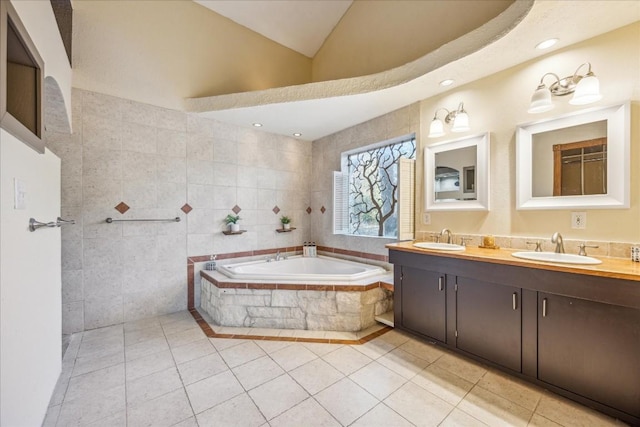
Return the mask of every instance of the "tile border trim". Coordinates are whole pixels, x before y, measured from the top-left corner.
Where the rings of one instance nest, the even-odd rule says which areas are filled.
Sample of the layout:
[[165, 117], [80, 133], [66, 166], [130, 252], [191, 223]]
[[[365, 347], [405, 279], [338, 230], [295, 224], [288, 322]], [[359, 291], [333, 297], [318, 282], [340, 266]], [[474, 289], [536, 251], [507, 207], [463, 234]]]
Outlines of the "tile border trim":
[[306, 342], [311, 343], [339, 344], [352, 345], [362, 345], [394, 329], [387, 326], [366, 336], [356, 340], [334, 339], [294, 337], [281, 337], [267, 336], [251, 335], [219, 334], [214, 331], [208, 323], [195, 308], [190, 308], [189, 311], [205, 335], [209, 338], [242, 339], [247, 340], [270, 341]]

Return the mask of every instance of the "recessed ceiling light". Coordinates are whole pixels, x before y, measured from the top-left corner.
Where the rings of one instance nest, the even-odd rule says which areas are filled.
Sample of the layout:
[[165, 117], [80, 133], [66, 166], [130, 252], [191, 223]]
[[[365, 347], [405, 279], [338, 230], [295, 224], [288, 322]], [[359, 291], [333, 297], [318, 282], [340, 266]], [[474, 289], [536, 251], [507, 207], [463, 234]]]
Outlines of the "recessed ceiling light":
[[537, 50], [538, 49], [541, 50], [549, 48], [557, 43], [558, 39], [557, 38], [553, 38], [541, 42], [535, 46]]
[[454, 82], [454, 80], [450, 79], [446, 79], [442, 81], [441, 80], [440, 85], [445, 87], [448, 86], [452, 85]]
[[253, 126], [256, 127], [261, 127], [264, 126], [260, 123], [253, 123]]
[[302, 134], [297, 132], [293, 134], [293, 136], [298, 137], [302, 136]]

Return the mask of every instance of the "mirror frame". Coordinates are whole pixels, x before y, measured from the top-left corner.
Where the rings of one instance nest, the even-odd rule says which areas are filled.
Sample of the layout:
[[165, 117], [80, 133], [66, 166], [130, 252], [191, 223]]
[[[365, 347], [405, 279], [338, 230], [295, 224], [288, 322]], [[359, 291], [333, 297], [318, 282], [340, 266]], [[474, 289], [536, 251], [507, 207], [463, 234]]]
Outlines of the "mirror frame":
[[[563, 209], [575, 208], [586, 209], [604, 209], [629, 208], [630, 204], [630, 103], [600, 108], [588, 109], [551, 119], [531, 123], [518, 126], [516, 132], [516, 210]], [[532, 193], [533, 181], [533, 165], [532, 146], [534, 134], [586, 124], [603, 120], [607, 120], [607, 194], [595, 195], [533, 197]]]
[[[488, 211], [490, 207], [489, 198], [489, 161], [490, 133], [485, 133], [464, 137], [459, 139], [440, 142], [425, 147], [424, 159], [425, 205], [425, 211]], [[435, 198], [435, 155], [439, 153], [469, 147], [476, 146], [476, 200], [464, 200], [440, 202], [436, 203]]]

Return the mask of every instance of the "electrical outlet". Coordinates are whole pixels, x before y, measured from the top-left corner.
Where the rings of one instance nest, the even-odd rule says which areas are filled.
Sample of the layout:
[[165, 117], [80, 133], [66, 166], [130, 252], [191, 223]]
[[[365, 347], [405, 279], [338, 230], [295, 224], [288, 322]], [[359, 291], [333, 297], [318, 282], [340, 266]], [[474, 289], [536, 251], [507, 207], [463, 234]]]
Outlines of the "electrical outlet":
[[429, 225], [431, 224], [431, 220], [430, 215], [429, 213], [423, 213], [423, 224], [425, 225]]
[[587, 216], [586, 212], [572, 212], [571, 215], [571, 225], [572, 229], [584, 229], [586, 228]]
[[22, 210], [26, 209], [26, 183], [18, 178], [14, 178], [14, 209], [18, 210]]

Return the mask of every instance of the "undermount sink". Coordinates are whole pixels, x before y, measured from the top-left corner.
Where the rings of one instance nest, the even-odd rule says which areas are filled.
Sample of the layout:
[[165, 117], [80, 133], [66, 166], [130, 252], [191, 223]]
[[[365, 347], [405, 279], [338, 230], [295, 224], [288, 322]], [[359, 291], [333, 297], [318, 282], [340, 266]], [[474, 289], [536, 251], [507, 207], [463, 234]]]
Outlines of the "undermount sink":
[[601, 260], [587, 256], [584, 256], [572, 254], [549, 252], [544, 252], [525, 251], [521, 252], [516, 252], [512, 253], [512, 256], [519, 258], [535, 261], [551, 262], [569, 264], [592, 265], [603, 263]]
[[413, 246], [424, 249], [440, 250], [445, 251], [464, 251], [465, 247], [460, 245], [447, 243], [427, 242], [420, 242], [412, 244]]

